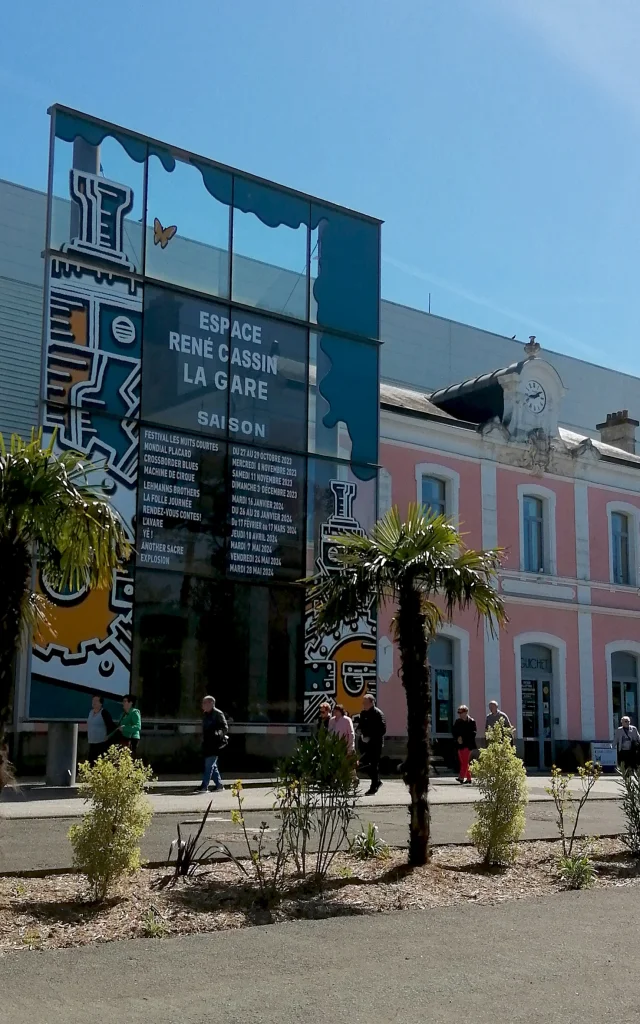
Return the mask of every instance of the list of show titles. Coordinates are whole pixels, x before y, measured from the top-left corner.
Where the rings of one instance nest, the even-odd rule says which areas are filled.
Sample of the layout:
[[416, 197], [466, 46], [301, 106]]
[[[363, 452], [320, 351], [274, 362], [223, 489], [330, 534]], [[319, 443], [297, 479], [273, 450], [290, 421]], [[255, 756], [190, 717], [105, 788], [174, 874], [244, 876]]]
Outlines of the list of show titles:
[[[298, 469], [293, 458], [284, 454], [229, 444], [229, 455], [231, 482], [230, 537], [228, 543], [228, 570], [236, 576], [266, 579], [282, 576], [287, 570], [285, 549], [294, 546], [294, 564], [299, 558], [301, 532]], [[141, 437], [140, 468], [141, 499], [139, 503], [138, 565], [181, 570], [185, 568], [185, 543], [180, 543], [181, 525], [190, 523], [202, 524], [199, 478], [200, 460], [207, 453], [223, 453], [225, 444], [202, 437], [190, 437], [170, 432], [143, 428]]]

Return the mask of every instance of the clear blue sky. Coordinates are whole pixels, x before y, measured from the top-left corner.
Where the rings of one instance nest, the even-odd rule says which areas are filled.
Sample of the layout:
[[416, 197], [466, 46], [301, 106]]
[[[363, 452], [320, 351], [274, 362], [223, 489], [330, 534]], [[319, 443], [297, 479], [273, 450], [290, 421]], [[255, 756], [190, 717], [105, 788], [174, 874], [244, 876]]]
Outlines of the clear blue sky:
[[543, 346], [640, 374], [638, 289], [640, 230], [640, 3], [636, 0], [375, 0], [113, 0], [73, 6], [59, 0], [30, 0], [4, 5], [0, 67], [0, 176], [41, 189], [46, 183], [48, 104], [56, 100], [219, 160], [383, 218], [383, 297], [426, 309], [430, 291], [432, 312], [522, 339], [534, 332]]

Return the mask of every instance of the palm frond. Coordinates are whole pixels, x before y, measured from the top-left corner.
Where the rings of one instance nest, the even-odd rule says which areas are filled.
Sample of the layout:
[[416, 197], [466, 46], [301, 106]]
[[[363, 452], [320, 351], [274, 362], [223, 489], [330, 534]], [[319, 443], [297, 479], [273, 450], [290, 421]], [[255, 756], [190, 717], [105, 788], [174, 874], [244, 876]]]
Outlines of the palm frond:
[[353, 621], [373, 603], [378, 606], [397, 600], [400, 587], [410, 583], [421, 594], [426, 630], [433, 636], [445, 618], [450, 618], [455, 610], [473, 606], [480, 617], [486, 618], [492, 631], [506, 619], [503, 601], [494, 587], [501, 557], [501, 550], [477, 551], [465, 548], [460, 534], [446, 516], [430, 514], [423, 506], [412, 503], [403, 522], [395, 505], [374, 526], [368, 536], [338, 534], [330, 539], [336, 548], [335, 558], [338, 568], [327, 575], [320, 573], [304, 580], [321, 626], [331, 630], [344, 621]]

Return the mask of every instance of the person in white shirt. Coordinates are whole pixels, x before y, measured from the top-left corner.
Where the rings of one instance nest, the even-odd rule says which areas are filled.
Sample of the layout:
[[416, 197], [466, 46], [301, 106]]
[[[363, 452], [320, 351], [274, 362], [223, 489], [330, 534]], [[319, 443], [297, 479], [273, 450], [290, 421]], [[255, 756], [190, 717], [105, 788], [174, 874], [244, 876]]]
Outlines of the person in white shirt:
[[619, 727], [616, 732], [616, 746], [618, 754], [618, 762], [619, 766], [623, 772], [633, 770], [637, 767], [638, 754], [640, 747], [640, 735], [637, 728], [631, 724], [629, 716], [623, 716]]

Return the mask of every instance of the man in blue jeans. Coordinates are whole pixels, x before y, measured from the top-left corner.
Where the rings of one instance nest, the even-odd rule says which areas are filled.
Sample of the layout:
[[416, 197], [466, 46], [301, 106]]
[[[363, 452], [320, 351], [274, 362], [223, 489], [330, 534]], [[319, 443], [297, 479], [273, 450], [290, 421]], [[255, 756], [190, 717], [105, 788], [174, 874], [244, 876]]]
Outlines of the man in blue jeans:
[[216, 708], [214, 696], [207, 695], [203, 698], [202, 703], [203, 718], [202, 725], [203, 732], [202, 749], [204, 760], [204, 768], [201, 786], [199, 792], [204, 793], [208, 792], [212, 778], [215, 786], [215, 791], [222, 791], [224, 788], [218, 766], [218, 758], [220, 751], [228, 744], [228, 725], [224, 714]]

